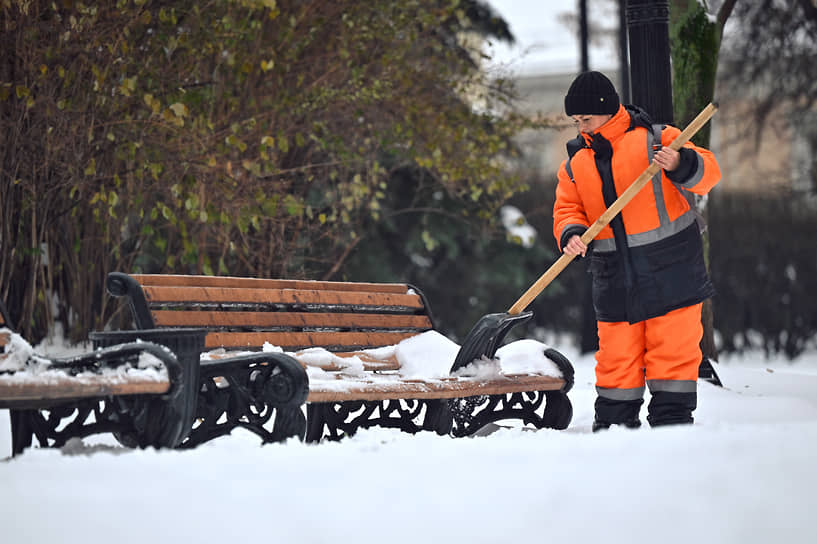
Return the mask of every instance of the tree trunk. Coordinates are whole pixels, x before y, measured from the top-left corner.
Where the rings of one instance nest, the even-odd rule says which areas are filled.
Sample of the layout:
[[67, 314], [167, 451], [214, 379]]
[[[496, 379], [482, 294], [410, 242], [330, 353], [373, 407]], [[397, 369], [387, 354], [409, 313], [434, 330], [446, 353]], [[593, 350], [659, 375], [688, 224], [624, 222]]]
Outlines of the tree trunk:
[[[684, 126], [695, 117], [697, 113], [713, 100], [718, 60], [723, 24], [728, 13], [714, 21], [710, 19], [704, 7], [696, 0], [672, 0], [670, 12], [670, 37], [673, 73], [673, 92], [674, 116], [678, 126]], [[711, 300], [707, 300], [703, 307], [702, 321], [704, 332], [701, 347], [704, 357], [717, 360], [717, 350], [714, 340], [714, 318]], [[692, 140], [698, 145], [708, 148], [710, 144], [711, 124], [706, 124]], [[705, 202], [689, 193], [690, 204], [696, 207], [703, 217], [707, 217]], [[708, 233], [704, 232], [704, 253], [708, 266], [709, 246]]]
[[[670, 12], [670, 36], [673, 76], [673, 94], [674, 116], [678, 126], [684, 126], [689, 122], [713, 99], [722, 29], [718, 22], [710, 20], [704, 7], [696, 0], [673, 0]], [[707, 124], [692, 139], [697, 145], [708, 147], [710, 140], [711, 124]]]

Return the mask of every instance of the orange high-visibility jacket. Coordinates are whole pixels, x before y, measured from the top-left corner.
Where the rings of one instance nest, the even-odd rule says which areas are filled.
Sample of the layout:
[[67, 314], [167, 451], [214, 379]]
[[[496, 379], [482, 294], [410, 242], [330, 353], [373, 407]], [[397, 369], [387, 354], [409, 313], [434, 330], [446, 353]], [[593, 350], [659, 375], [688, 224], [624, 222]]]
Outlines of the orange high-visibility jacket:
[[[671, 173], [660, 171], [650, 183], [636, 195], [613, 222], [602, 230], [591, 245], [590, 270], [593, 275], [593, 298], [598, 320], [604, 321], [628, 321], [632, 323], [667, 313], [671, 310], [700, 302], [715, 293], [706, 273], [701, 240], [695, 215], [682, 191], [705, 194], [720, 180], [720, 170], [712, 152], [687, 142], [681, 152], [681, 165]], [[618, 112], [592, 136], [583, 133], [568, 145], [572, 156], [559, 168], [554, 213], [554, 235], [562, 248], [573, 234], [581, 235], [650, 164], [655, 149], [660, 145], [668, 145], [680, 132], [676, 127], [664, 126], [660, 131], [660, 143], [654, 136], [654, 130], [648, 116], [638, 108], [620, 106]]]

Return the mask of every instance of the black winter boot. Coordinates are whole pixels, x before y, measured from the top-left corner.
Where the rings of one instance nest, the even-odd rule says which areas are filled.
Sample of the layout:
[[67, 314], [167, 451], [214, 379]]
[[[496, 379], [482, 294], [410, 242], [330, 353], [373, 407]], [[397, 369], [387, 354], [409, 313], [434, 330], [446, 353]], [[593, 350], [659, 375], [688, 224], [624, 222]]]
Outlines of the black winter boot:
[[[592, 432], [597, 432], [609, 429], [613, 424], [603, 421], [596, 418], [593, 423], [592, 428]], [[641, 426], [641, 422], [637, 417], [635, 419], [618, 423], [616, 425], [622, 425], [627, 428], [632, 429], [636, 429]]]
[[648, 413], [647, 420], [652, 427], [668, 425], [687, 424], [692, 424], [694, 421], [692, 413], [697, 407], [697, 394], [693, 392], [678, 392], [656, 391], [652, 393], [652, 397], [648, 406]]
[[595, 402], [595, 419], [592, 428], [593, 433], [602, 430], [607, 429], [612, 425], [622, 425], [628, 428], [634, 429], [641, 426], [639, 415], [640, 408], [643, 403], [643, 399], [621, 401], [599, 396]]
[[600, 420], [596, 418], [592, 425], [592, 432], [595, 433], [600, 431], [610, 429], [611, 424]]

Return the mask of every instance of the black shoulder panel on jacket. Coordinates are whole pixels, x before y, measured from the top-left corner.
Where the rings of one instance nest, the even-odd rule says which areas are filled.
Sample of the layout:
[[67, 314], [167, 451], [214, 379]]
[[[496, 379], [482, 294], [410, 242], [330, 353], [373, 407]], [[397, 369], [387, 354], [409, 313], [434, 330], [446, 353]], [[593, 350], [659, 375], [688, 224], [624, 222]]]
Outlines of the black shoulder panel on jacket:
[[630, 126], [628, 127], [628, 131], [633, 130], [636, 126], [641, 126], [652, 132], [653, 130], [653, 121], [647, 112], [638, 106], [628, 104], [624, 105], [625, 109], [630, 116]]
[[568, 155], [568, 160], [572, 158], [580, 149], [587, 147], [586, 143], [584, 139], [581, 135], [579, 135], [573, 139], [569, 140], [566, 144], [567, 151]]

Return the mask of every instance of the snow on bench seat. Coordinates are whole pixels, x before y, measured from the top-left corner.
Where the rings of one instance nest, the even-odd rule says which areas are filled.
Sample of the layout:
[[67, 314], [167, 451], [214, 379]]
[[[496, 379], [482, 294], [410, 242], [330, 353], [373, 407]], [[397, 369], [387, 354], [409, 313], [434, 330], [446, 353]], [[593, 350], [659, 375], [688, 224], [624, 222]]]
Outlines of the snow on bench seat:
[[351, 400], [360, 400], [373, 401], [391, 399], [445, 399], [485, 395], [503, 394], [536, 390], [559, 390], [564, 384], [563, 379], [546, 376], [518, 375], [504, 375], [488, 380], [480, 378], [456, 377], [433, 379], [408, 379], [395, 376], [381, 374], [368, 378], [364, 378], [337, 376], [335, 382], [326, 381], [312, 382], [307, 402], [341, 402]]
[[[300, 362], [307, 370], [310, 382], [310, 390], [307, 402], [341, 402], [351, 400], [426, 399], [440, 399], [522, 392], [560, 390], [565, 383], [559, 368], [542, 354], [546, 345], [530, 340], [521, 340], [499, 348], [496, 359], [476, 362], [453, 375], [448, 372], [460, 346], [435, 331], [428, 331], [405, 340], [395, 345], [356, 352], [334, 353], [322, 348], [312, 348], [295, 352], [284, 352]], [[218, 359], [242, 353], [220, 349], [203, 354], [203, 359]], [[266, 344], [263, 351], [282, 352], [282, 348]]]
[[66, 368], [57, 368], [54, 361], [35, 354], [30, 344], [20, 336], [7, 329], [0, 329], [0, 347], [4, 348], [0, 356], [0, 408], [16, 405], [24, 401], [72, 399], [115, 395], [156, 394], [166, 393], [171, 387], [166, 369], [160, 360], [149, 353], [141, 353], [136, 367], [125, 364], [113, 367], [100, 368], [93, 371], [73, 371]]

